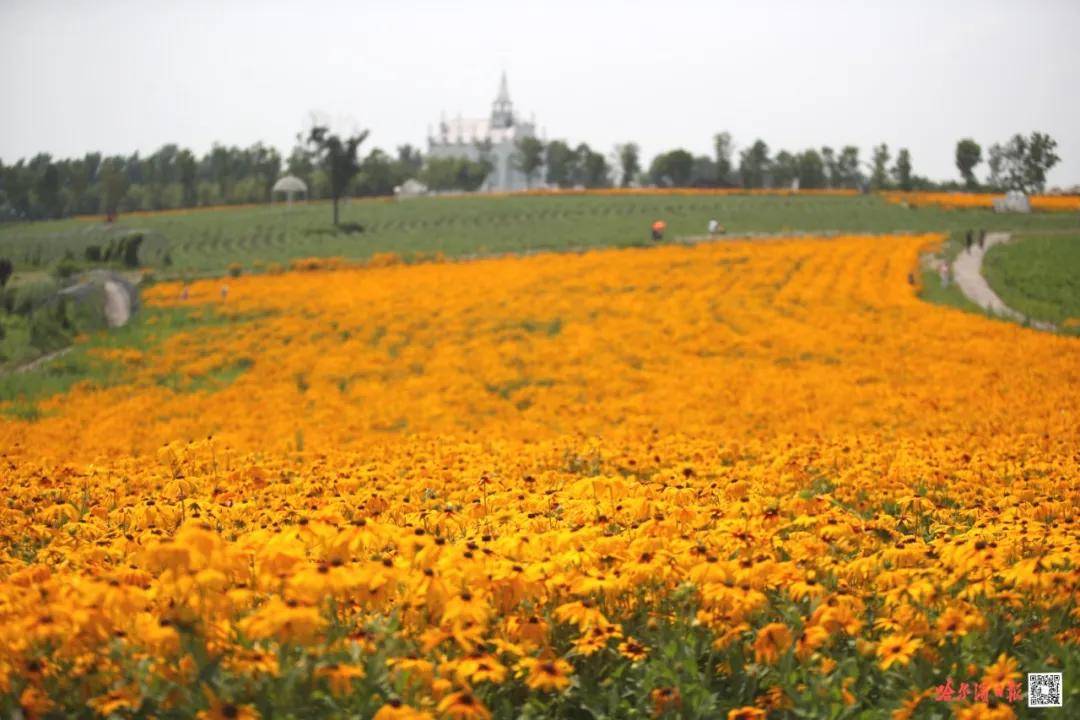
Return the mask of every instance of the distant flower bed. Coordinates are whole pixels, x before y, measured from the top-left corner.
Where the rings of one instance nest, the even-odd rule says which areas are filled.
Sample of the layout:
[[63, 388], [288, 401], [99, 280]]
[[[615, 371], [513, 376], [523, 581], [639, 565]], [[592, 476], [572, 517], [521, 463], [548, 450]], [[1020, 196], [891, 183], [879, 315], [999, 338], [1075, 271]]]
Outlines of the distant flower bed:
[[[993, 208], [993, 200], [1004, 197], [1004, 193], [959, 193], [931, 192], [890, 192], [881, 193], [889, 202], [917, 207], [931, 205], [949, 209]], [[1029, 200], [1033, 210], [1045, 212], [1065, 212], [1080, 211], [1080, 195], [1030, 195]]]

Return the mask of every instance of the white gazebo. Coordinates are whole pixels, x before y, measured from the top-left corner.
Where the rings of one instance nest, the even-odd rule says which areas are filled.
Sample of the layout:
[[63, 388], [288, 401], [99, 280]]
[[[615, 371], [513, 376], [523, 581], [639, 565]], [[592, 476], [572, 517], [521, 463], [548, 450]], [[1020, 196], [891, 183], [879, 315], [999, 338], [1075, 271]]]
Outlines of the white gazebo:
[[287, 203], [290, 207], [294, 196], [300, 194], [307, 195], [308, 191], [307, 185], [300, 179], [294, 176], [286, 175], [277, 180], [272, 189], [272, 194], [285, 193], [287, 199]]

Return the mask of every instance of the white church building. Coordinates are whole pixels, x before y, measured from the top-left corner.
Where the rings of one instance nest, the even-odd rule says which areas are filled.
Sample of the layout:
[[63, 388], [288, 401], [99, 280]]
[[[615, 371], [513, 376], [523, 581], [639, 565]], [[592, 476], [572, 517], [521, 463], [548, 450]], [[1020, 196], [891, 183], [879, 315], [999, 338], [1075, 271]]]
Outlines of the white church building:
[[480, 188], [481, 192], [502, 192], [542, 187], [545, 174], [543, 166], [534, 172], [531, 183], [517, 166], [517, 143], [521, 138], [537, 136], [535, 122], [523, 122], [515, 115], [510, 97], [505, 73], [503, 72], [497, 95], [488, 118], [470, 118], [442, 119], [438, 127], [438, 132], [433, 134], [429, 127], [428, 156], [433, 158], [464, 157], [474, 161], [485, 158], [493, 164], [493, 169]]

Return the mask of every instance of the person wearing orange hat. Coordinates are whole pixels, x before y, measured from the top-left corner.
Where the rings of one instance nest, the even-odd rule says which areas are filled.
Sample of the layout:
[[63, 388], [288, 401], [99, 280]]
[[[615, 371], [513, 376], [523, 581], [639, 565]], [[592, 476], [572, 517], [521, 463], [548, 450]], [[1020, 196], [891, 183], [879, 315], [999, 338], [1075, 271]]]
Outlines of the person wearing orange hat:
[[666, 228], [666, 223], [661, 220], [657, 220], [651, 225], [652, 233], [652, 239], [655, 241], [661, 241], [663, 238], [663, 234]]

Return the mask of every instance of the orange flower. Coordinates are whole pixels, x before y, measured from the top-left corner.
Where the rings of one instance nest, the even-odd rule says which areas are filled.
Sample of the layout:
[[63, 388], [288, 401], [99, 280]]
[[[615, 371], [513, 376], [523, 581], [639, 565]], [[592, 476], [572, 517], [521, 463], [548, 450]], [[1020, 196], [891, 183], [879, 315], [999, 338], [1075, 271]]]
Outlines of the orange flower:
[[677, 687], [663, 687], [653, 689], [650, 693], [650, 698], [653, 704], [652, 716], [657, 719], [669, 711], [678, 711], [682, 705], [681, 693]]
[[345, 665], [334, 663], [318, 668], [315, 672], [315, 677], [327, 678], [332, 694], [336, 697], [345, 697], [352, 693], [352, 681], [365, 677], [365, 671], [363, 667], [352, 665]]
[[775, 664], [779, 658], [792, 645], [792, 636], [788, 627], [781, 623], [771, 623], [760, 629], [753, 645], [756, 662], [764, 664]]

